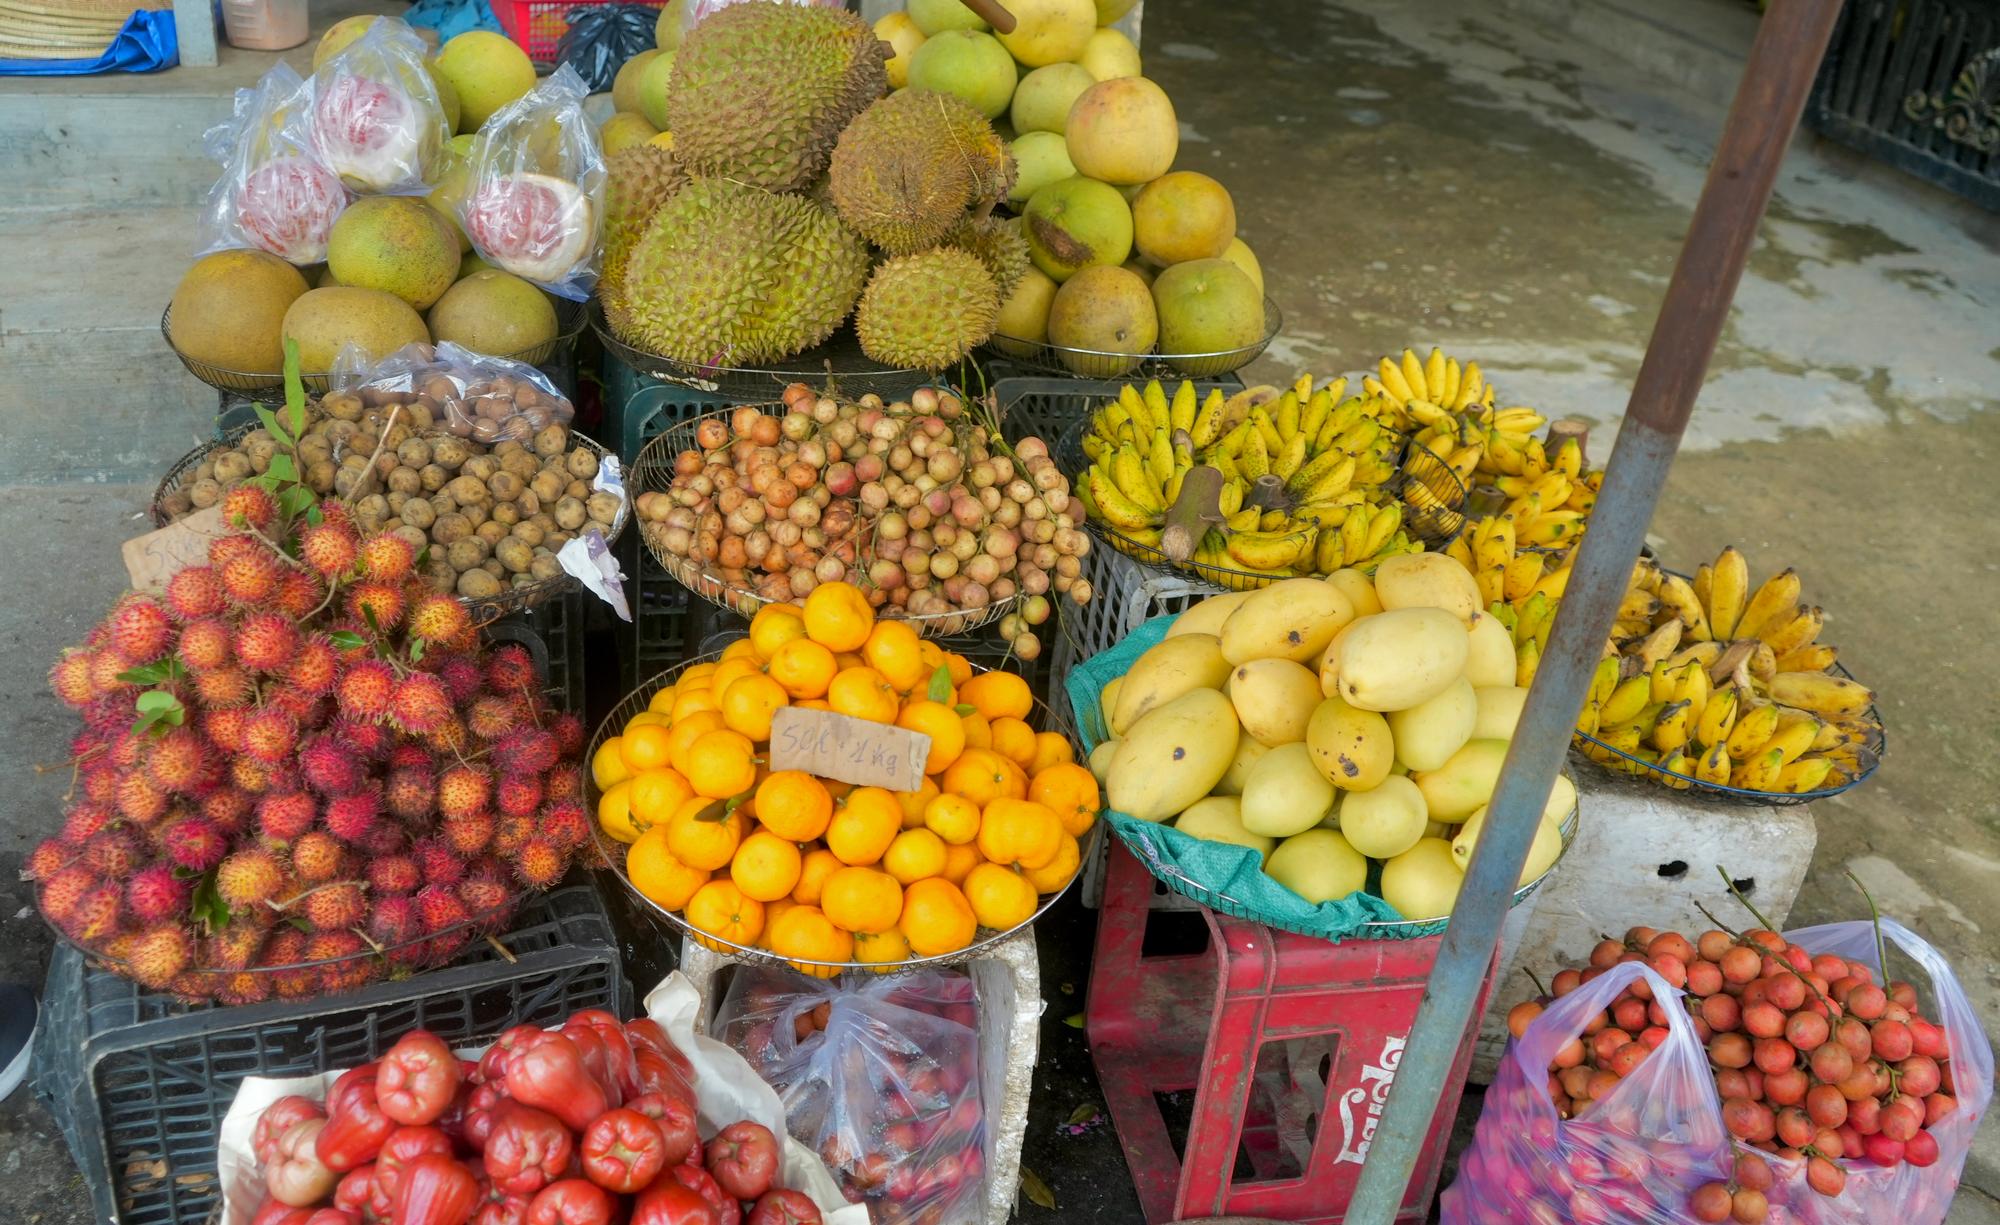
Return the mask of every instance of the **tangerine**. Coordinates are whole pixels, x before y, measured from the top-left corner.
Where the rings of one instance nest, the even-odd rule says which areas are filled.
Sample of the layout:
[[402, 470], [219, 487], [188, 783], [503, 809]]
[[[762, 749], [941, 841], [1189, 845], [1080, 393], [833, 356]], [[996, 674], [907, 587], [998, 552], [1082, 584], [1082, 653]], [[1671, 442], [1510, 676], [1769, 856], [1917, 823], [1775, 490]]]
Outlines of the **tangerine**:
[[1074, 749], [1068, 739], [1060, 733], [1045, 731], [1036, 734], [1036, 750], [1034, 758], [1027, 768], [1031, 776], [1037, 775], [1051, 766], [1075, 761]]
[[823, 885], [821, 907], [835, 924], [850, 932], [880, 933], [896, 926], [902, 912], [904, 896], [902, 885], [888, 873], [873, 868], [849, 866], [841, 868], [828, 876]]
[[917, 791], [894, 793], [902, 809], [902, 829], [907, 830], [922, 827], [924, 813], [930, 802], [940, 794], [940, 788], [934, 779], [927, 777]]
[[615, 784], [603, 792], [598, 801], [597, 814], [600, 827], [609, 836], [623, 843], [633, 843], [642, 833], [633, 821], [629, 805], [630, 783], [628, 779]]
[[775, 833], [794, 842], [809, 842], [820, 837], [825, 831], [833, 813], [833, 801], [826, 788], [818, 779], [803, 771], [787, 770], [772, 773], [761, 782], [755, 794], [755, 811], [760, 820]]
[[841, 870], [846, 866], [831, 852], [821, 847], [806, 853], [803, 859], [800, 876], [792, 894], [793, 900], [801, 904], [818, 905], [822, 902], [825, 881], [835, 872]]
[[1059, 853], [1063, 828], [1055, 813], [1037, 802], [1001, 797], [984, 806], [977, 844], [981, 854], [992, 863], [1004, 865], [1019, 864], [1027, 869], [1046, 868]]
[[677, 694], [674, 704], [672, 718], [674, 724], [678, 725], [692, 715], [701, 712], [712, 712], [716, 710], [716, 702], [710, 689], [704, 685], [683, 687]]
[[892, 928], [882, 933], [855, 933], [853, 937], [853, 961], [880, 966], [903, 962], [911, 956], [908, 942], [899, 929]]
[[1031, 713], [1033, 702], [1032, 693], [1026, 681], [1017, 674], [1001, 671], [989, 671], [970, 677], [959, 685], [959, 701], [971, 705], [990, 720], [1008, 717], [1024, 719]]
[[677, 685], [662, 685], [649, 699], [646, 713], [671, 715], [674, 699], [679, 695]]
[[941, 784], [945, 792], [967, 798], [982, 809], [993, 800], [1004, 797], [1012, 781], [1007, 769], [1010, 764], [994, 750], [967, 748], [943, 774]]
[[972, 868], [962, 886], [963, 893], [979, 925], [1001, 931], [1008, 931], [1032, 918], [1037, 905], [1037, 890], [1029, 880], [1014, 869], [989, 862]]
[[667, 821], [683, 803], [695, 794], [684, 777], [670, 766], [663, 766], [639, 772], [628, 781], [628, 802], [634, 827], [643, 829]]
[[930, 673], [925, 669], [920, 636], [906, 621], [877, 621], [862, 647], [862, 653], [867, 663], [886, 678], [893, 688], [900, 693], [909, 693], [918, 689], [929, 677]]
[[827, 847], [847, 865], [863, 866], [877, 864], [901, 829], [901, 806], [892, 793], [878, 787], [861, 787], [851, 792], [835, 810], [824, 835]]
[[802, 612], [807, 633], [812, 639], [836, 652], [859, 651], [867, 641], [875, 623], [874, 612], [865, 595], [849, 582], [820, 583], [805, 599]]
[[686, 718], [676, 723], [669, 733], [669, 764], [685, 777], [688, 772], [688, 750], [694, 741], [707, 732], [723, 729], [724, 725], [720, 713], [713, 710], [706, 710], [693, 713]]
[[619, 756], [629, 773], [633, 773], [668, 764], [668, 730], [654, 725], [641, 725], [633, 728], [628, 725], [628, 731], [619, 738]]
[[1031, 779], [1028, 798], [1047, 807], [1056, 814], [1066, 833], [1079, 838], [1090, 829], [1101, 807], [1100, 790], [1096, 779], [1087, 768], [1070, 762], [1049, 765]]
[[954, 652], [944, 652], [942, 656], [942, 661], [948, 672], [954, 686], [961, 686], [973, 676], [973, 670], [969, 661], [961, 654]]
[[896, 692], [881, 673], [869, 667], [861, 666], [844, 669], [834, 676], [827, 691], [827, 698], [835, 711], [855, 717], [886, 724], [895, 723], [899, 706]]
[[937, 796], [926, 807], [923, 814], [923, 826], [949, 845], [966, 845], [974, 842], [977, 837], [981, 821], [981, 809], [969, 799], [960, 795], [945, 793]]
[[632, 772], [621, 756], [622, 736], [608, 737], [593, 753], [590, 764], [593, 782], [601, 792], [630, 777]]
[[739, 656], [724, 661], [710, 678], [707, 689], [719, 710], [722, 696], [734, 681], [743, 677], [755, 674], [760, 671], [755, 660], [746, 656]]
[[717, 879], [702, 884], [687, 901], [684, 911], [687, 921], [697, 929], [718, 938], [718, 940], [703, 940], [704, 945], [724, 952], [723, 942], [746, 947], [755, 946], [766, 922], [764, 904], [745, 896], [732, 881]]
[[838, 966], [810, 963], [844, 963], [853, 960], [855, 949], [855, 936], [837, 927], [818, 907], [793, 903], [776, 915], [768, 917], [767, 943], [772, 952], [793, 959], [792, 966], [802, 973], [817, 977], [831, 977], [840, 972]]
[[965, 896], [956, 885], [940, 877], [917, 881], [905, 892], [902, 915], [897, 924], [914, 954], [927, 957], [945, 955], [967, 947], [977, 933], [977, 920]]
[[766, 672], [782, 686], [790, 697], [796, 700], [818, 699], [824, 696], [838, 669], [833, 652], [817, 642], [802, 637], [784, 643], [778, 647], [767, 665]]
[[693, 868], [709, 871], [723, 868], [730, 862], [741, 839], [741, 833], [732, 818], [710, 811], [717, 807], [716, 801], [697, 796], [684, 803], [665, 824], [667, 848], [676, 860]]
[[777, 681], [762, 673], [753, 673], [732, 681], [722, 693], [720, 708], [725, 725], [759, 743], [770, 741], [773, 718], [776, 711], [789, 703], [789, 695]]
[[767, 829], [760, 828], [741, 841], [730, 862], [730, 878], [747, 896], [761, 902], [772, 902], [789, 897], [799, 880], [803, 859], [796, 844]]
[[626, 851], [625, 868], [634, 888], [652, 901], [669, 910], [679, 910], [685, 907], [695, 892], [710, 879], [710, 872], [688, 867], [673, 856], [667, 844], [666, 826], [656, 826], [641, 835]]
[[733, 797], [751, 789], [756, 783], [755, 747], [747, 737], [733, 730], [717, 730], [703, 733], [689, 745], [685, 775], [697, 795], [719, 798]]
[[899, 832], [883, 856], [882, 867], [901, 884], [907, 885], [924, 878], [942, 874], [946, 859], [945, 844], [938, 835], [927, 829], [915, 829]]
[[738, 660], [746, 660], [754, 663], [758, 661], [754, 643], [746, 638], [733, 640], [723, 649], [719, 657], [719, 662], [724, 664]]
[[1057, 893], [1068, 884], [1080, 865], [1080, 845], [1076, 837], [1066, 833], [1061, 836], [1056, 857], [1047, 865], [1039, 869], [1024, 869], [1024, 875], [1040, 894]]
[[931, 739], [923, 771], [928, 775], [940, 773], [952, 764], [965, 749], [964, 729], [959, 716], [948, 706], [929, 700], [917, 700], [906, 704], [895, 721], [899, 727], [925, 734]]
[[974, 843], [956, 844], [947, 843], [945, 867], [939, 875], [955, 884], [961, 884], [974, 866], [986, 862]]
[[1018, 766], [1025, 768], [1032, 764], [1037, 749], [1035, 732], [1024, 720], [1009, 716], [992, 719], [993, 750]]
[[781, 603], [766, 605], [758, 610], [749, 624], [749, 640], [758, 658], [768, 663], [786, 642], [803, 639], [806, 633], [802, 611], [797, 605]]
[[652, 725], [663, 727], [670, 727], [672, 721], [670, 712], [657, 711], [649, 709], [635, 714], [628, 719], [626, 725], [627, 730], [635, 726]]
[[966, 748], [992, 749], [993, 743], [990, 723], [984, 716], [973, 710], [960, 715]]

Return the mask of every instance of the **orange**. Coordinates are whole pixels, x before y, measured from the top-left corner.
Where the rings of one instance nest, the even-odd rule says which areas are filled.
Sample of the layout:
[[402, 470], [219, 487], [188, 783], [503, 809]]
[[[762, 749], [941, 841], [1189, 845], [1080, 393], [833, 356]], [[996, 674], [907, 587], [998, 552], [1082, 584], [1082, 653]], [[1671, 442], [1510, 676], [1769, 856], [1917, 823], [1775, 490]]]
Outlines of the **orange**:
[[965, 748], [964, 729], [960, 719], [950, 707], [931, 700], [915, 700], [906, 705], [896, 719], [898, 727], [927, 734], [931, 741], [924, 768], [926, 774], [939, 774], [954, 762]]
[[794, 904], [769, 919], [767, 941], [771, 950], [781, 956], [799, 959], [792, 962], [793, 967], [803, 973], [817, 977], [832, 977], [840, 971], [834, 966], [806, 964], [816, 962], [848, 962], [854, 958], [855, 938], [831, 922], [821, 910], [812, 906]]
[[606, 739], [593, 753], [590, 764], [593, 782], [601, 792], [630, 777], [632, 772], [623, 759], [621, 753], [622, 737], [615, 736]]
[[1037, 746], [1033, 729], [1022, 719], [1009, 716], [992, 719], [993, 750], [1024, 769], [1033, 762]]
[[838, 926], [852, 932], [880, 933], [896, 926], [903, 908], [903, 889], [900, 883], [887, 873], [867, 867], [844, 867], [832, 873], [824, 883], [821, 905], [828, 917]]
[[706, 660], [690, 665], [679, 674], [676, 684], [683, 687], [693, 684], [705, 682], [713, 673], [719, 665], [719, 660]]
[[798, 708], [832, 712], [834, 708], [823, 698], [809, 698], [800, 700], [794, 703]]
[[1025, 719], [1033, 709], [1032, 693], [1026, 681], [1017, 674], [991, 670], [971, 677], [959, 685], [959, 700], [973, 706], [990, 720], [1006, 717]]
[[784, 643], [805, 638], [805, 629], [802, 610], [798, 606], [787, 603], [765, 605], [759, 609], [750, 622], [749, 639], [759, 660], [769, 662]]
[[643, 725], [632, 728], [620, 738], [619, 756], [626, 769], [632, 773], [668, 764], [668, 730], [652, 725]]
[[725, 660], [711, 677], [706, 687], [719, 710], [721, 698], [731, 683], [740, 678], [755, 674], [759, 671], [755, 659], [740, 656], [732, 659]]
[[1002, 796], [1014, 799], [1026, 799], [1029, 782], [1028, 774], [1020, 765], [1003, 756], [999, 761], [999, 767], [1007, 778], [1002, 790]]
[[938, 835], [925, 828], [899, 832], [883, 856], [882, 867], [901, 884], [908, 885], [926, 877], [940, 875], [945, 865], [945, 844]]
[[1061, 838], [1057, 857], [1043, 868], [1024, 870], [1024, 875], [1040, 894], [1054, 893], [1065, 887], [1076, 872], [1080, 862], [1080, 846], [1076, 837], [1066, 833]]
[[788, 898], [764, 903], [765, 911], [764, 930], [757, 943], [759, 947], [770, 949], [773, 930], [785, 913], [797, 907], [798, 903]]
[[820, 584], [807, 596], [803, 606], [803, 616], [808, 636], [836, 652], [860, 650], [869, 637], [875, 623], [874, 613], [865, 595], [851, 584], [841, 581]]
[[665, 824], [668, 849], [675, 859], [693, 868], [710, 871], [722, 868], [729, 863], [741, 839], [741, 832], [731, 818], [701, 819], [714, 805], [714, 801], [696, 796], [684, 803]]
[[1066, 833], [1078, 838], [1089, 830], [1101, 807], [1099, 787], [1095, 778], [1086, 767], [1066, 762], [1049, 766], [1036, 774], [1031, 782], [1028, 798], [1047, 807], [1056, 814]]
[[603, 792], [598, 801], [597, 810], [599, 825], [607, 835], [621, 842], [632, 843], [640, 836], [641, 831], [633, 822], [629, 804], [630, 780], [615, 784]]
[[1044, 868], [1057, 857], [1063, 832], [1059, 819], [1046, 806], [1030, 801], [998, 797], [984, 807], [977, 843], [981, 854], [992, 863], [1005, 865], [1018, 864], [1030, 869]]
[[977, 933], [977, 921], [970, 905], [958, 887], [941, 878], [930, 878], [913, 884], [905, 893], [903, 912], [898, 924], [914, 954], [927, 957], [944, 955], [966, 947]]
[[628, 783], [628, 803], [635, 828], [644, 829], [667, 821], [683, 803], [694, 795], [693, 790], [682, 775], [670, 767], [664, 766], [639, 772]]
[[941, 874], [943, 878], [955, 884], [961, 884], [974, 866], [986, 862], [973, 843], [957, 844], [947, 844], [945, 868]]
[[801, 874], [802, 858], [797, 845], [766, 829], [760, 828], [742, 841], [730, 862], [730, 878], [747, 896], [761, 902], [771, 902], [790, 896]]
[[674, 704], [672, 718], [676, 726], [695, 713], [707, 711], [711, 712], [716, 709], [716, 703], [710, 689], [704, 685], [698, 685], [682, 688], [677, 694]]
[[855, 717], [887, 724], [895, 722], [899, 706], [896, 692], [880, 673], [867, 666], [846, 668], [834, 676], [826, 695], [835, 711]]
[[669, 764], [685, 777], [688, 771], [687, 751], [694, 741], [707, 732], [722, 729], [724, 725], [720, 714], [712, 709], [693, 713], [675, 724], [668, 734]]
[[980, 808], [964, 796], [946, 793], [939, 795], [926, 806], [923, 816], [923, 826], [949, 845], [962, 845], [974, 842], [977, 836], [981, 820]]
[[724, 663], [740, 659], [759, 662], [754, 645], [748, 638], [731, 641], [721, 652], [720, 661]]
[[1011, 783], [1006, 760], [993, 750], [968, 748], [943, 774], [941, 781], [945, 793], [963, 796], [983, 809], [989, 802], [1004, 796]]
[[953, 652], [943, 653], [943, 662], [954, 685], [961, 686], [972, 677], [973, 671], [969, 661], [963, 655]]
[[846, 866], [830, 851], [821, 848], [808, 851], [803, 859], [800, 877], [792, 893], [793, 900], [801, 904], [818, 905], [822, 902], [825, 881], [833, 874]]
[[891, 792], [875, 787], [862, 787], [851, 792], [835, 811], [824, 835], [828, 848], [846, 864], [863, 866], [878, 863], [901, 828], [902, 807]]
[[674, 700], [678, 695], [679, 690], [676, 685], [664, 685], [654, 693], [649, 700], [646, 713], [655, 714], [671, 715]]
[[663, 826], [657, 826], [643, 833], [626, 851], [625, 868], [634, 888], [652, 901], [669, 910], [682, 910], [697, 890], [709, 880], [710, 872], [689, 867], [674, 857], [667, 844], [667, 829]]
[[766, 672], [782, 686], [790, 697], [801, 700], [823, 698], [838, 669], [833, 653], [822, 645], [805, 638], [798, 638], [782, 644], [776, 649], [767, 666]]
[[758, 818], [775, 833], [794, 842], [810, 842], [823, 834], [832, 815], [832, 800], [825, 786], [817, 779], [801, 770], [772, 772], [758, 787], [755, 797], [755, 807]]
[[965, 743], [968, 748], [990, 749], [993, 745], [990, 723], [986, 718], [975, 711], [961, 715], [961, 725], [964, 733]]
[[909, 958], [910, 950], [908, 942], [899, 929], [892, 928], [883, 933], [855, 933], [854, 938], [852, 960], [872, 965], [885, 965], [901, 962]]
[[1073, 747], [1065, 736], [1056, 732], [1038, 732], [1036, 736], [1036, 751], [1033, 761], [1026, 766], [1032, 778], [1053, 765], [1074, 762], [1075, 756]]
[[940, 667], [947, 667], [947, 674], [949, 678], [949, 670], [946, 660], [946, 654], [937, 643], [929, 639], [920, 639], [918, 649], [928, 676], [933, 673]]
[[927, 777], [918, 791], [894, 793], [902, 809], [901, 827], [905, 830], [923, 827], [923, 815], [930, 802], [941, 793], [935, 780]]
[[1037, 890], [1029, 880], [1014, 869], [991, 863], [974, 866], [963, 883], [962, 891], [979, 925], [1001, 931], [1010, 930], [1032, 917], [1038, 902]]
[[719, 705], [725, 725], [759, 743], [768, 742], [771, 736], [772, 721], [777, 710], [788, 704], [790, 696], [777, 681], [759, 672], [733, 680], [723, 693]]
[[830, 778], [818, 779], [826, 789], [832, 800], [837, 804], [841, 801], [855, 789], [853, 784]]
[[697, 795], [721, 798], [736, 796], [752, 788], [756, 784], [755, 747], [749, 739], [736, 731], [717, 730], [703, 733], [688, 747], [685, 775]]
[[[762, 903], [744, 896], [733, 882], [726, 880], [710, 880], [695, 891], [686, 904], [684, 917], [697, 929], [739, 946], [754, 946], [762, 932], [765, 921], [765, 909]], [[703, 941], [710, 947], [720, 949], [716, 941]]]
[[834, 657], [837, 665], [837, 670], [844, 670], [850, 668], [867, 666], [867, 662], [864, 656], [858, 651], [836, 652]]
[[626, 730], [636, 726], [651, 725], [670, 727], [672, 720], [670, 710], [659, 710], [649, 709], [631, 716], [627, 721]]
[[882, 674], [900, 694], [920, 690], [931, 674], [925, 669], [919, 634], [906, 622], [889, 620], [876, 623], [863, 646], [862, 653], [868, 664]]

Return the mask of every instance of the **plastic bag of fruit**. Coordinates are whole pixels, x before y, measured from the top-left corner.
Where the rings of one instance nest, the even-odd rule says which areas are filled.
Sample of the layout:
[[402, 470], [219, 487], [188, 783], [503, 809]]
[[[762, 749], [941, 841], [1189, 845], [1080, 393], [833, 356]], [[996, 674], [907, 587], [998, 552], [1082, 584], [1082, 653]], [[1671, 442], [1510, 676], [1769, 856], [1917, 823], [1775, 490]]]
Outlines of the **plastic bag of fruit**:
[[321, 160], [353, 191], [360, 194], [423, 194], [451, 133], [437, 89], [425, 65], [427, 48], [421, 38], [404, 22], [385, 19], [372, 22], [362, 37], [318, 67], [312, 81], [311, 134]]
[[347, 345], [336, 359], [331, 379], [334, 390], [358, 392], [367, 404], [423, 403], [435, 430], [488, 446], [509, 440], [531, 445], [542, 431], [555, 426], [565, 437], [575, 409], [547, 375], [532, 365], [502, 357], [480, 354], [448, 341], [437, 344], [412, 343], [371, 364], [355, 345]]
[[735, 975], [714, 1030], [776, 1088], [784, 1103], [792, 1136], [816, 1151], [833, 1171], [850, 1201], [870, 1203], [876, 1225], [904, 1222], [964, 1222], [983, 1216], [986, 1145], [977, 1061], [979, 1040], [974, 985], [965, 975], [941, 970], [891, 978], [816, 979], [781, 970], [744, 968]]
[[351, 198], [346, 186], [320, 158], [311, 136], [312, 88], [291, 66], [279, 62], [252, 87], [236, 91], [232, 117], [204, 133], [204, 148], [224, 169], [207, 195], [197, 227], [197, 256], [246, 247], [264, 250], [302, 267], [325, 259], [331, 227]]
[[579, 301], [588, 297], [597, 278], [597, 252], [606, 170], [595, 127], [583, 110], [589, 90], [576, 71], [565, 64], [520, 98], [499, 109], [480, 129], [467, 160], [466, 188], [458, 203], [458, 219], [479, 255], [497, 267], [535, 283], [560, 296]]
[[[1813, 964], [1796, 975], [1775, 961], [1790, 954], [1756, 939], [1711, 932], [1685, 950], [1649, 946], [1640, 959], [1597, 965], [1596, 975], [1550, 1001], [1509, 1046], [1453, 1185], [1440, 1200], [1443, 1225], [1529, 1221], [1583, 1225], [1660, 1225], [1720, 1221], [1932, 1225], [1945, 1219], [1979, 1120], [1992, 1097], [1993, 1057], [1976, 1015], [1942, 955], [1904, 926], [1883, 919], [1880, 933], [1929, 976], [1932, 1007], [1919, 1010], [1914, 991], [1898, 983], [1885, 993], [1874, 925], [1858, 921], [1797, 930], [1781, 938]], [[1611, 1052], [1609, 1069], [1594, 1071], [1578, 1118], [1558, 1114], [1563, 1073], [1590, 1067], [1589, 1045], [1623, 1043], [1616, 1011], [1635, 1002], [1664, 1034], [1645, 1029], [1635, 1051]], [[1780, 1004], [1755, 1017], [1781, 980], [1806, 1000], [1785, 1019]], [[1870, 1056], [1823, 1061], [1849, 1039], [1842, 1026], [1873, 1046]], [[1842, 961], [1870, 972], [1819, 986]], [[1698, 988], [1683, 994], [1655, 966]], [[1710, 996], [1699, 995], [1698, 973], [1718, 986]], [[1834, 1026], [1798, 1019], [1833, 1015]], [[1836, 1085], [1819, 1076], [1850, 1072]]]

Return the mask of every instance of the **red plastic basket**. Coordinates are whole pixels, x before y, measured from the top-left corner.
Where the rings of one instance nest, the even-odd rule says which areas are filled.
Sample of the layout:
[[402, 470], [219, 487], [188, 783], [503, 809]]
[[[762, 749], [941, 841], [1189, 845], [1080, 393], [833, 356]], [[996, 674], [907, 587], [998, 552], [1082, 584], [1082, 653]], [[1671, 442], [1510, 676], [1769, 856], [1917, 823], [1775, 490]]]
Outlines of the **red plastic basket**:
[[[492, 0], [492, 7], [507, 35], [527, 52], [531, 59], [539, 63], [553, 63], [557, 56], [558, 44], [568, 30], [570, 14], [576, 10], [609, 2], [613, 0]], [[664, 0], [624, 0], [656, 9], [663, 7]]]

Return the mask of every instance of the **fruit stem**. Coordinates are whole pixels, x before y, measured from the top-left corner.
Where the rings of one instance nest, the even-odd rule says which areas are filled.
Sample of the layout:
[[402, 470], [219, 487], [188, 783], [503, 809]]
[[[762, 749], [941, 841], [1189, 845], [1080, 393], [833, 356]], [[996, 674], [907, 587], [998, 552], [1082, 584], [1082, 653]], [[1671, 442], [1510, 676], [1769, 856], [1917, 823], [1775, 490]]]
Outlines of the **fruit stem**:
[[1716, 869], [1732, 897], [1749, 911], [1764, 929], [1778, 934], [1778, 928], [1769, 921], [1738, 889], [1726, 870], [1720, 865], [1716, 865]]
[[1538, 995], [1547, 997], [1550, 993], [1545, 985], [1534, 972], [1531, 967], [1523, 966], [1522, 971], [1530, 980], [1536, 989]]
[[1878, 906], [1870, 891], [1850, 868], [1844, 873], [1860, 892], [1867, 903], [1871, 913], [1871, 920], [1878, 953], [1878, 963], [1885, 987], [1890, 982], [1889, 965], [1885, 942], [1881, 928], [1881, 918]]

